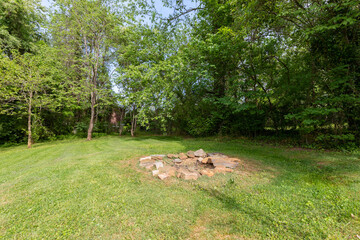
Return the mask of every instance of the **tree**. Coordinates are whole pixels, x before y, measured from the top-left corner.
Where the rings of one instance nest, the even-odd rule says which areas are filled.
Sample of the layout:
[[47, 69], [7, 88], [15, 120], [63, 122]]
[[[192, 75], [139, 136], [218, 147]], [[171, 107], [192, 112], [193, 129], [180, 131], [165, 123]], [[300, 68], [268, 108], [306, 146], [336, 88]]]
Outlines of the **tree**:
[[34, 138], [34, 134], [33, 129], [35, 120], [41, 121], [40, 116], [41, 109], [48, 109], [54, 112], [60, 106], [66, 102], [65, 99], [69, 100], [64, 91], [66, 88], [67, 83], [62, 80], [62, 73], [57, 63], [56, 58], [51, 49], [45, 46], [41, 46], [37, 54], [28, 53], [22, 54], [16, 51], [11, 52], [12, 59], [2, 54], [0, 65], [0, 86], [1, 112], [3, 113], [21, 116], [27, 116], [27, 126], [28, 148], [31, 148]]
[[10, 56], [12, 49], [16, 49], [22, 54], [26, 52], [30, 52], [36, 49], [35, 43], [42, 38], [40, 27], [44, 20], [44, 9], [38, 1], [34, 0], [9, 0], [0, 2], [0, 50]]
[[108, 0], [84, 1], [62, 0], [58, 0], [55, 5], [57, 9], [53, 17], [52, 31], [58, 45], [64, 45], [70, 41], [72, 48], [68, 49], [70, 56], [77, 56], [77, 61], [70, 63], [71, 68], [77, 67], [78, 71], [81, 71], [80, 75], [84, 80], [84, 91], [90, 95], [90, 119], [87, 134], [87, 140], [91, 140], [95, 122], [96, 112], [96, 107], [100, 98], [106, 102], [105, 98], [109, 90], [108, 77], [106, 67], [106, 63], [109, 59], [109, 54], [111, 54], [111, 41], [114, 30], [118, 21], [117, 17], [111, 9], [114, 5], [114, 1]]

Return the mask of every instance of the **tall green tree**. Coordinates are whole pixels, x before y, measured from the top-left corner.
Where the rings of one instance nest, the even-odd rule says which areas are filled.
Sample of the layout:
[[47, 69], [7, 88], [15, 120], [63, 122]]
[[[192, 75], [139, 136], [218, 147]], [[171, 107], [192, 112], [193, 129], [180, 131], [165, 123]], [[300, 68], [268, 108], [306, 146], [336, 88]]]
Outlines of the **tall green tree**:
[[40, 133], [33, 131], [35, 119], [41, 124], [41, 112], [44, 108], [50, 111], [55, 111], [59, 109], [61, 105], [72, 103], [65, 91], [69, 89], [68, 83], [62, 80], [63, 75], [61, 67], [56, 60], [55, 52], [44, 45], [39, 48], [36, 54], [29, 53], [21, 54], [16, 51], [12, 51], [12, 57], [11, 59], [3, 54], [1, 55], [0, 70], [0, 89], [1, 113], [20, 116], [19, 117], [27, 116], [27, 124], [28, 148], [31, 148], [35, 135]]
[[22, 54], [26, 52], [34, 51], [36, 47], [35, 43], [42, 38], [42, 35], [40, 29], [45, 17], [45, 10], [38, 0], [8, 0], [0, 2], [0, 50], [10, 56], [12, 49], [16, 49]]
[[77, 69], [77, 75], [84, 84], [84, 91], [89, 95], [90, 103], [90, 119], [87, 134], [87, 140], [91, 140], [95, 122], [97, 104], [101, 100], [106, 101], [109, 89], [109, 83], [108, 72], [106, 69], [106, 64], [109, 60], [109, 56], [111, 53], [111, 43], [116, 26], [119, 18], [111, 9], [115, 6], [115, 1], [108, 0], [84, 1], [59, 0], [54, 3], [56, 9], [52, 21], [52, 32], [57, 45], [63, 47], [67, 53], [65, 63], [72, 69]]

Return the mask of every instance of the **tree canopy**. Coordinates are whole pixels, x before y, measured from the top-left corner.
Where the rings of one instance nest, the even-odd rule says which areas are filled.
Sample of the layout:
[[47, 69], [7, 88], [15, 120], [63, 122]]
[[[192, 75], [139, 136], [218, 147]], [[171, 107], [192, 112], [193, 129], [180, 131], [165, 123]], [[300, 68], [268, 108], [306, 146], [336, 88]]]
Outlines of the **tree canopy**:
[[201, 0], [191, 5], [181, 1], [163, 1], [164, 6], [173, 9], [173, 14], [164, 16], [156, 10], [156, 4], [146, 1], [88, 0], [80, 1], [56, 0], [48, 12], [36, 0], [12, 0], [0, 3], [0, 45], [1, 51], [0, 74], [0, 143], [23, 141], [27, 136], [28, 142], [74, 134], [86, 137], [90, 141], [94, 133], [129, 133], [134, 136], [137, 130], [160, 134], [178, 134], [194, 136], [242, 136], [275, 139], [287, 139], [309, 147], [350, 149], [359, 146], [360, 110], [360, 3], [355, 0], [331, 1], [325, 0], [249, 0]]

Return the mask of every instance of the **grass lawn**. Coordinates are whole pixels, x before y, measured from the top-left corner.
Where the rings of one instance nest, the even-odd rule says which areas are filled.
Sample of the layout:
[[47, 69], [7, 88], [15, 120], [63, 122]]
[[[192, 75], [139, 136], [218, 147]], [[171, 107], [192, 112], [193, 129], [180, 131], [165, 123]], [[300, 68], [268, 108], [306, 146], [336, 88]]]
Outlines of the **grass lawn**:
[[[360, 235], [360, 155], [329, 152], [309, 151], [257, 144], [248, 141], [238, 140], [226, 141], [172, 138], [166, 137], [139, 137], [135, 138], [110, 136], [95, 139], [89, 142], [82, 139], [36, 144], [30, 151], [24, 146], [0, 148], [0, 238], [9, 239], [357, 239], [356, 235]], [[174, 178], [163, 181], [152, 177], [150, 173], [138, 167], [138, 157], [149, 154], [176, 153], [201, 148], [209, 152], [221, 152], [244, 160], [237, 172], [224, 175], [216, 175], [212, 178], [202, 177], [197, 181], [186, 181]]]

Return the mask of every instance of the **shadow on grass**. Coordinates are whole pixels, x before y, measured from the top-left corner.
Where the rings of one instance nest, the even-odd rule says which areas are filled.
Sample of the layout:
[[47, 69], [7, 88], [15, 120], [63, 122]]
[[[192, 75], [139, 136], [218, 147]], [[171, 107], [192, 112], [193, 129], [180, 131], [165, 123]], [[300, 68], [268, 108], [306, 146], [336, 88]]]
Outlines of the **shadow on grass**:
[[138, 136], [132, 137], [127, 135], [125, 136], [120, 136], [120, 138], [124, 138], [128, 140], [137, 141], [154, 140], [166, 142], [171, 141], [182, 141], [183, 139], [183, 138], [175, 136], [159, 136], [155, 135], [143, 136]]
[[[261, 225], [265, 226], [269, 229], [274, 229], [278, 228], [277, 223], [278, 225], [278, 219], [270, 216], [268, 212], [263, 210], [257, 209], [246, 204], [241, 203], [234, 198], [217, 190], [209, 188], [200, 187], [198, 186], [199, 190], [220, 202], [225, 209], [231, 212], [240, 212], [250, 217], [254, 221], [261, 224]], [[286, 229], [291, 232], [296, 236], [303, 236], [304, 234], [300, 229], [296, 229], [290, 225], [286, 225]], [[223, 227], [228, 227], [227, 225]]]

